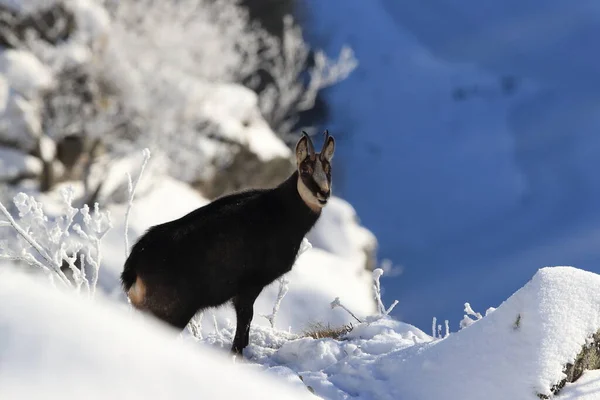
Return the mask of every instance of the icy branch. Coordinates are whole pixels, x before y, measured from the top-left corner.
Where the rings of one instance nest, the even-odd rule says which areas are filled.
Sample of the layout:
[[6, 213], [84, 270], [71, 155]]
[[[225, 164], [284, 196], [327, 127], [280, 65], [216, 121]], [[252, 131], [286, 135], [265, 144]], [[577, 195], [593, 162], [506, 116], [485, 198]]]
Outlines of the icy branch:
[[197, 339], [197, 340], [201, 340], [203, 339], [202, 330], [202, 321], [204, 313], [203, 311], [195, 315], [191, 320], [188, 325], [188, 328], [193, 337]]
[[275, 319], [280, 307], [281, 302], [287, 293], [289, 289], [289, 281], [283, 275], [279, 280], [279, 288], [277, 297], [273, 307], [272, 313], [269, 315], [262, 315], [270, 322], [271, 328], [275, 328]]
[[338, 296], [330, 303], [332, 309], [339, 307], [346, 311], [349, 314], [360, 323], [362, 323], [362, 321], [353, 313], [346, 307], [342, 304]]
[[[279, 285], [278, 294], [275, 302], [273, 308], [271, 315], [261, 315], [268, 320], [272, 328], [276, 327], [275, 326], [275, 319], [280, 307], [281, 302], [289, 290], [289, 285], [290, 281], [285, 278], [285, 276], [283, 276], [278, 279]], [[308, 240], [307, 238], [303, 238], [298, 252], [296, 256], [296, 262], [300, 256], [307, 251], [312, 248], [312, 244]]]
[[481, 319], [482, 317], [483, 316], [479, 313], [474, 311], [473, 310], [468, 302], [464, 304], [464, 310], [467, 315], [470, 315], [476, 317], [476, 319]]
[[315, 53], [314, 64], [309, 70], [309, 82], [305, 85], [302, 78], [304, 73], [310, 51], [303, 38], [301, 28], [294, 24], [292, 16], [285, 16], [284, 21], [284, 28], [281, 40], [258, 32], [264, 49], [260, 66], [271, 78], [271, 82], [259, 95], [259, 103], [261, 111], [273, 129], [285, 135], [289, 132], [294, 124], [297, 113], [307, 110], [313, 107], [319, 91], [344, 79], [359, 65], [352, 51], [348, 46], [343, 48], [337, 60], [329, 60], [322, 50]]
[[[10, 245], [7, 241], [0, 242], [0, 258], [23, 261], [30, 265], [40, 269], [51, 277], [56, 274], [62, 283], [79, 291], [83, 287], [93, 296], [98, 277], [98, 270], [101, 262], [100, 241], [111, 226], [109, 212], [100, 212], [98, 204], [95, 204], [94, 214], [90, 215], [88, 205], [78, 210], [72, 206], [74, 196], [72, 188], [68, 187], [61, 191], [64, 208], [63, 214], [51, 220], [45, 215], [41, 205], [34, 198], [23, 193], [17, 194], [14, 198], [14, 203], [19, 212], [19, 223], [15, 220], [2, 203], [0, 203], [0, 211], [6, 217], [8, 225], [14, 228], [18, 235], [12, 238]], [[74, 221], [77, 214], [80, 214], [83, 227]], [[71, 274], [70, 278], [65, 275], [62, 268], [68, 268]], [[91, 274], [87, 274], [87, 266], [91, 267]], [[79, 235], [72, 235], [73, 231]]]
[[128, 182], [128, 188], [129, 198], [126, 212], [125, 217], [125, 231], [124, 235], [125, 245], [125, 258], [129, 257], [129, 241], [128, 237], [129, 217], [131, 209], [133, 205], [133, 201], [137, 187], [151, 154], [149, 149], [145, 148], [143, 151], [143, 157], [144, 157], [140, 171], [138, 176], [134, 184], [132, 184], [131, 175], [127, 172]]
[[214, 327], [215, 333], [218, 338], [222, 340], [223, 338], [219, 329], [217, 320], [216, 315], [214, 312], [215, 311], [211, 311]]
[[296, 260], [304, 253], [312, 248], [312, 244], [310, 243], [306, 237], [302, 239], [302, 241], [298, 252], [296, 256]]
[[386, 309], [382, 301], [381, 294], [380, 278], [384, 272], [382, 268], [376, 268], [373, 272], [374, 286], [375, 298], [377, 302], [378, 306], [379, 314], [382, 316], [387, 316], [394, 308], [398, 304], [398, 300], [394, 300], [390, 307]]
[[[472, 308], [468, 302], [464, 304], [464, 310], [465, 314], [463, 318], [460, 322], [460, 329], [462, 329], [469, 326], [478, 320], [482, 319], [483, 317], [480, 312], [475, 312]], [[486, 310], [486, 315], [495, 310], [495, 309], [491, 307]]]
[[22, 260], [27, 262], [31, 265], [41, 266], [43, 270], [51, 270], [57, 274], [63, 283], [69, 285], [68, 279], [60, 269], [61, 265], [54, 262], [53, 258], [48, 253], [45, 249], [16, 222], [4, 205], [0, 201], [0, 210], [8, 220], [8, 222], [15, 230], [43, 259], [44, 263], [40, 262], [26, 253], [22, 252], [21, 255], [5, 255], [5, 257], [9, 257], [14, 260]]
[[447, 320], [445, 320], [445, 333], [444, 337], [448, 337], [450, 334], [449, 321]]

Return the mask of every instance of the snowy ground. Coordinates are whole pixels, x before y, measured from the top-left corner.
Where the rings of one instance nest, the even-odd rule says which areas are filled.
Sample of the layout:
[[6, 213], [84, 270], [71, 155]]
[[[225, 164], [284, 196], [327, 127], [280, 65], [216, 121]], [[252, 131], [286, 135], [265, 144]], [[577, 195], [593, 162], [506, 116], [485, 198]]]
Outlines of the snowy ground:
[[[244, 360], [234, 364], [228, 354], [234, 327], [226, 327], [199, 340], [186, 332], [182, 337], [163, 326], [101, 298], [91, 301], [73, 293], [67, 293], [8, 269], [1, 270], [0, 289], [0, 356], [0, 397], [10, 399], [42, 395], [46, 398], [183, 398], [262, 398], [315, 398], [310, 392], [324, 399], [467, 400], [539, 399], [538, 394], [550, 395], [549, 387], [563, 379], [562, 366], [572, 361], [600, 325], [600, 276], [569, 267], [543, 268], [523, 287], [496, 309], [460, 331], [441, 338], [429, 336], [413, 326], [385, 317], [372, 316], [339, 339], [314, 339], [288, 332], [254, 325]], [[576, 383], [567, 385], [557, 399], [597, 399], [600, 395], [600, 378], [596, 371], [589, 371]]]
[[0, 270], [0, 394], [0, 398], [8, 400], [41, 398], [50, 399], [196, 399], [201, 398], [220, 399], [248, 398], [253, 399], [306, 399], [315, 398], [306, 390], [295, 390], [246, 368], [237, 367], [210, 349], [187, 345], [176, 338], [175, 333], [149, 321], [143, 321], [99, 298], [93, 301], [65, 293], [11, 271]]
[[[298, 339], [269, 330], [254, 330], [246, 355], [253, 361], [282, 375], [300, 374], [305, 384], [311, 386], [317, 394], [327, 399], [401, 399], [420, 400], [439, 399], [474, 400], [537, 399], [538, 394], [551, 395], [550, 388], [564, 378], [563, 367], [577, 355], [600, 326], [600, 276], [570, 267], [542, 268], [526, 285], [486, 316], [460, 331], [441, 338], [433, 338], [411, 325], [385, 318], [358, 325], [342, 340], [302, 338]], [[600, 383], [596, 372], [587, 372], [583, 380], [569, 385], [557, 398], [572, 399], [587, 393], [589, 399], [600, 399]], [[213, 334], [204, 341], [219, 345], [231, 343], [232, 330], [225, 330], [216, 339]]]

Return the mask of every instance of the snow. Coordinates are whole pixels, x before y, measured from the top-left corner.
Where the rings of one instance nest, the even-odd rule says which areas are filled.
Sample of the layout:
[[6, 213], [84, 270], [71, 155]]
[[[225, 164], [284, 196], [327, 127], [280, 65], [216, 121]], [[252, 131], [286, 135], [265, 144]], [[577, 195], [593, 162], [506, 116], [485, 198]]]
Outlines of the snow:
[[69, 0], [66, 4], [73, 13], [75, 17], [78, 31], [83, 32], [91, 38], [96, 38], [109, 33], [110, 25], [110, 17], [104, 8], [96, 2], [91, 0]]
[[355, 211], [351, 204], [339, 197], [334, 196], [329, 201], [327, 207], [324, 208], [315, 228], [306, 236], [312, 245], [327, 251], [338, 256], [350, 259], [364, 258], [364, 250], [374, 249], [377, 245], [377, 240], [373, 234], [367, 229], [360, 225]]
[[42, 170], [42, 163], [38, 158], [34, 157], [17, 150], [5, 148], [0, 148], [0, 180], [5, 181], [10, 180], [22, 175], [29, 175], [36, 176], [40, 174]]
[[556, 398], [558, 400], [595, 400], [600, 398], [600, 371], [585, 371], [583, 375], [574, 383], [567, 383], [560, 393]]
[[287, 158], [291, 157], [291, 151], [275, 134], [261, 115], [258, 106], [258, 96], [251, 90], [239, 85], [229, 84], [219, 84], [207, 89], [208, 95], [204, 94], [206, 100], [200, 109], [209, 120], [219, 122], [222, 134], [229, 139], [245, 145], [263, 161], [279, 157]]
[[153, 323], [136, 318], [98, 298], [93, 301], [54, 289], [10, 270], [1, 270], [0, 289], [0, 360], [0, 397], [4, 399], [29, 398], [68, 399], [97, 399], [118, 398], [141, 399], [188, 399], [209, 398], [232, 399], [315, 399], [306, 388], [297, 388], [251, 370], [243, 365], [236, 365], [211, 349], [192, 346], [178, 339], [173, 332]]
[[50, 89], [54, 83], [52, 72], [32, 54], [26, 51], [9, 49], [0, 52], [0, 86], [4, 86], [0, 90], [4, 92], [0, 97], [0, 123], [5, 141], [19, 143], [21, 148], [28, 149], [32, 148], [33, 144], [32, 138], [40, 135], [42, 127], [40, 114], [41, 106], [39, 97], [42, 92]]
[[[555, 267], [540, 269], [533, 279], [487, 316], [468, 327], [422, 350], [418, 357], [403, 361], [405, 355], [401, 353], [391, 354], [380, 360], [380, 367], [386, 369], [385, 377], [396, 377], [395, 391], [413, 399], [447, 398], [449, 392], [457, 399], [480, 399], [485, 392], [488, 399], [535, 399], [537, 393], [549, 395], [551, 386], [559, 382], [564, 376], [562, 370], [565, 364], [573, 361], [588, 339], [600, 326], [600, 275], [568, 267]], [[425, 374], [436, 385], [407, 385]]]
[[[313, 247], [298, 257], [297, 264], [287, 276], [290, 291], [282, 301], [274, 330], [263, 316], [271, 311], [279, 288], [275, 284], [268, 287], [255, 304], [255, 315], [250, 332], [250, 343], [244, 352], [245, 361], [236, 366], [238, 372], [263, 372], [287, 385], [287, 392], [296, 386], [299, 394], [312, 392], [325, 399], [349, 399], [474, 400], [537, 399], [538, 394], [550, 396], [550, 388], [564, 379], [563, 366], [573, 361], [592, 335], [600, 329], [600, 275], [570, 267], [549, 267], [540, 269], [531, 280], [504, 302], [481, 317], [467, 304], [464, 311], [479, 318], [465, 327], [442, 338], [429, 336], [416, 327], [378, 313], [373, 300], [372, 284], [382, 270], [371, 273], [361, 269], [356, 261]], [[82, 295], [64, 294], [16, 275], [5, 266], [0, 271], [0, 318], [4, 323], [0, 328], [0, 343], [12, 343], [0, 348], [0, 359], [20, 360], [21, 369], [0, 367], [0, 394], [34, 395], [36, 390], [64, 395], [67, 388], [53, 374], [70, 374], [77, 377], [74, 386], [68, 386], [67, 396], [81, 396], [79, 385], [93, 391], [103, 384], [87, 382], [100, 376], [111, 387], [97, 391], [99, 397], [119, 393], [135, 387], [136, 391], [123, 392], [131, 396], [166, 393], [172, 397], [211, 393], [220, 398], [236, 395], [236, 388], [204, 373], [208, 368], [218, 376], [231, 376], [230, 372], [212, 364], [212, 358], [228, 354], [236, 327], [231, 309], [227, 306], [205, 311], [199, 338], [186, 331], [180, 336], [151, 317], [128, 308], [118, 282], [123, 260], [123, 227], [115, 226], [102, 249], [106, 255], [101, 271], [101, 290], [92, 302]], [[188, 186], [172, 179], [154, 175], [152, 189], [136, 199], [131, 216], [132, 234], [143, 232], [147, 225], [174, 218], [206, 201]], [[353, 330], [336, 338], [313, 339], [305, 334], [312, 321], [336, 328], [352, 322]], [[597, 375], [590, 373], [584, 380], [567, 386], [563, 395], [567, 398], [597, 389]], [[357, 322], [339, 307], [332, 309], [330, 305], [334, 295], [363, 321]], [[124, 206], [112, 205], [111, 215], [114, 221], [120, 221]], [[160, 374], [164, 386], [142, 385], [142, 379], [153, 381]], [[79, 349], [73, 357], [65, 357], [64, 353], [73, 348]], [[33, 379], [37, 385], [22, 385], [23, 379]], [[203, 362], [199, 369], [194, 362]]]
[[[365, 323], [358, 324], [340, 340], [307, 338], [263, 328], [252, 328], [249, 346], [245, 354], [251, 361], [261, 364], [267, 371], [272, 368], [289, 369], [302, 377], [304, 383], [314, 389], [316, 394], [326, 399], [353, 399], [472, 400], [539, 399], [538, 394], [550, 395], [550, 388], [566, 376], [561, 372], [566, 364], [573, 361], [587, 341], [600, 327], [600, 275], [569, 267], [547, 267], [539, 270], [530, 281], [497, 308], [469, 326], [442, 339], [434, 339], [415, 327], [386, 317], [369, 317]], [[587, 372], [582, 380], [568, 385], [559, 398], [576, 398], [584, 391], [592, 398], [600, 389], [598, 372]], [[213, 333], [202, 342], [226, 348], [233, 334], [233, 328], [226, 328], [217, 339]]]
[[52, 87], [54, 82], [51, 71], [43, 64], [31, 53], [27, 51], [8, 49], [0, 52], [0, 73], [10, 84], [11, 88], [28, 99], [32, 99], [42, 90], [46, 90]]

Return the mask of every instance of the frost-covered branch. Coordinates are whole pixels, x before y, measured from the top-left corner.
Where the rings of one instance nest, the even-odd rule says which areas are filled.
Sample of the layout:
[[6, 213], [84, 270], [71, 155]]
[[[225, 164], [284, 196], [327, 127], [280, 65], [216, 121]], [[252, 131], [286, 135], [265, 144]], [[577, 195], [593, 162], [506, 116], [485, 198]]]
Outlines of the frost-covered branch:
[[275, 319], [280, 307], [281, 302], [289, 290], [289, 280], [283, 276], [278, 279], [279, 285], [278, 293], [273, 308], [271, 315], [263, 315], [269, 322], [272, 328], [276, 327], [275, 326]]
[[188, 328], [193, 337], [197, 339], [197, 340], [201, 340], [203, 339], [202, 328], [202, 322], [204, 314], [204, 310], [198, 313], [189, 321]]
[[[30, 234], [15, 221], [4, 205], [0, 201], [0, 210], [8, 220], [7, 222], [11, 225], [24, 241], [42, 257], [43, 261], [42, 263], [34, 257], [23, 248], [17, 253], [7, 254], [3, 254], [4, 257], [14, 260], [21, 260], [25, 261], [31, 265], [39, 266], [45, 271], [52, 271], [56, 273], [64, 284], [69, 284], [68, 279], [60, 269], [61, 265], [56, 263], [54, 259], [50, 255]], [[27, 199], [24, 193], [21, 193], [14, 198], [15, 206], [19, 204], [23, 205]], [[41, 213], [41, 208], [33, 201], [32, 205], [34, 212]], [[3, 246], [2, 250], [8, 252], [7, 248]], [[41, 215], [42, 222], [44, 219], [42, 213]]]
[[282, 39], [261, 35], [261, 43], [264, 49], [260, 66], [270, 77], [270, 82], [259, 95], [259, 103], [261, 111], [273, 129], [284, 135], [289, 133], [296, 121], [298, 113], [312, 108], [319, 91], [344, 79], [355, 69], [358, 64], [351, 48], [344, 46], [337, 60], [331, 60], [321, 51], [316, 52], [314, 58], [314, 65], [308, 70], [309, 78], [306, 84], [302, 78], [307, 62], [310, 50], [303, 38], [301, 28], [294, 24], [293, 18], [289, 15], [284, 18], [284, 29]]
[[129, 241], [128, 236], [129, 218], [131, 209], [133, 205], [133, 201], [137, 187], [151, 154], [149, 149], [145, 148], [143, 151], [143, 157], [144, 157], [139, 174], [134, 184], [132, 184], [131, 176], [129, 172], [127, 173], [128, 183], [128, 195], [129, 193], [127, 209], [125, 216], [124, 232], [125, 248], [125, 258], [129, 257]]
[[338, 296], [330, 303], [330, 305], [332, 309], [338, 307], [342, 308], [344, 310], [355, 319], [360, 323], [362, 323], [362, 321], [353, 313], [345, 306], [342, 304]]
[[380, 278], [384, 272], [382, 268], [376, 268], [373, 272], [375, 298], [377, 302], [379, 310], [379, 314], [382, 316], [387, 316], [394, 308], [398, 304], [398, 300], [394, 300], [390, 307], [386, 309], [382, 301], [381, 294]]
[[[462, 329], [469, 326], [475, 322], [483, 318], [482, 314], [473, 310], [469, 302], [464, 303], [464, 310], [465, 314], [459, 325], [461, 330]], [[487, 315], [495, 310], [495, 308], [491, 307], [486, 310], [485, 316]]]
[[[95, 202], [93, 214], [90, 214], [88, 204], [84, 205], [80, 210], [84, 224], [83, 228], [80, 224], [74, 224], [73, 229], [80, 237], [86, 245], [82, 246], [81, 250], [85, 255], [89, 265], [91, 266], [91, 281], [89, 285], [92, 295], [94, 294], [98, 278], [98, 273], [101, 263], [101, 259], [100, 242], [104, 236], [112, 226], [109, 211], [101, 212], [99, 208], [99, 204]], [[85, 271], [82, 273], [85, 275]]]
[[[271, 315], [263, 315], [269, 322], [272, 328], [276, 327], [275, 326], [275, 319], [280, 307], [281, 302], [289, 290], [289, 285], [290, 281], [283, 276], [278, 279], [279, 287], [278, 292], [273, 308]], [[304, 237], [301, 243], [300, 248], [296, 256], [296, 260], [305, 252], [311, 248], [312, 248], [312, 244]]]
[[[0, 257], [4, 259], [19, 260], [52, 275], [56, 275], [63, 284], [73, 287], [79, 291], [82, 286], [93, 295], [98, 277], [98, 271], [101, 262], [100, 241], [111, 226], [109, 212], [101, 212], [97, 203], [95, 204], [94, 213], [90, 214], [88, 205], [78, 210], [72, 206], [74, 195], [72, 187], [61, 190], [64, 210], [62, 215], [51, 220], [45, 214], [40, 203], [25, 193], [18, 193], [13, 200], [19, 212], [19, 222], [15, 220], [2, 203], [0, 203], [0, 210], [17, 234], [10, 244], [6, 241], [0, 243]], [[64, 272], [64, 267], [70, 270], [72, 278], [68, 278]], [[81, 217], [81, 224], [73, 222], [78, 213]], [[74, 231], [78, 235], [71, 235]]]

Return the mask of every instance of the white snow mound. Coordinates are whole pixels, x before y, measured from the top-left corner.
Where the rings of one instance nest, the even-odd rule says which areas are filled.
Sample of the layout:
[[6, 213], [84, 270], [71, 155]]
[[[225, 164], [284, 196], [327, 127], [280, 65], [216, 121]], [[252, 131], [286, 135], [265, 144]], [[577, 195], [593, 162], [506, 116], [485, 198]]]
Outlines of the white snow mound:
[[0, 53], [0, 74], [4, 76], [10, 83], [11, 88], [27, 98], [32, 98], [36, 96], [40, 90], [45, 90], [51, 88], [54, 83], [54, 80], [51, 71], [34, 56], [31, 52], [20, 50], [5, 50]]
[[566, 363], [572, 362], [590, 337], [600, 328], [600, 275], [569, 267], [541, 268], [533, 278], [492, 313], [468, 327], [421, 351], [418, 357], [408, 358], [403, 352], [392, 353], [378, 361], [378, 366], [383, 375], [394, 384], [394, 390], [390, 391], [390, 398], [398, 398], [396, 394], [414, 400], [443, 398], [447, 399], [478, 400], [484, 397], [489, 400], [520, 399], [538, 399], [537, 394], [550, 395], [550, 388], [565, 377], [562, 371]]
[[20, 274], [4, 269], [0, 281], [0, 388], [0, 399], [44, 398], [49, 399], [238, 399], [315, 399], [307, 389], [301, 390], [249, 369], [246, 364], [236, 364], [204, 346], [191, 346], [161, 326], [117, 310], [98, 298], [93, 301], [65, 293]]

